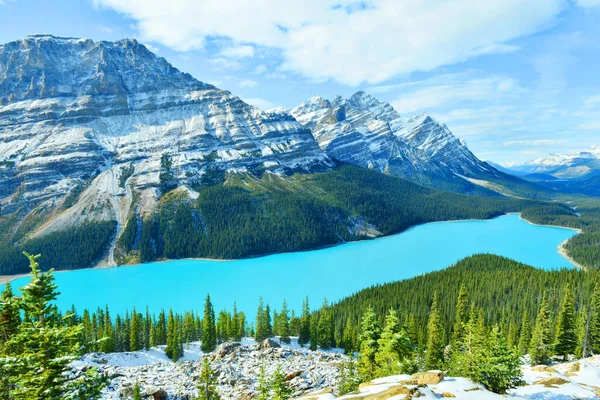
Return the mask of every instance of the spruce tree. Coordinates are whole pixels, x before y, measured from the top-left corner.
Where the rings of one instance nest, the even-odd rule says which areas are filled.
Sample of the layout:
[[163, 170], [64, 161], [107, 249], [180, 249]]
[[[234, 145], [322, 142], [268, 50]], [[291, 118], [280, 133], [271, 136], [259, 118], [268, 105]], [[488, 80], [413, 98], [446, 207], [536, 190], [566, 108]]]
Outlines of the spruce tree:
[[212, 369], [209, 361], [206, 356], [203, 361], [203, 368], [200, 375], [197, 385], [198, 393], [198, 400], [220, 400], [220, 396], [217, 390], [218, 383], [216, 374]]
[[577, 334], [577, 346], [575, 352], [575, 358], [589, 357], [589, 347], [588, 314], [587, 307], [583, 306], [578, 313], [576, 326]]
[[214, 309], [210, 299], [210, 295], [207, 295], [205, 302], [204, 313], [202, 328], [202, 339], [201, 348], [204, 353], [213, 351], [216, 347], [217, 341], [215, 318]]
[[132, 313], [130, 329], [130, 351], [137, 351], [142, 349], [143, 344], [141, 334], [141, 316], [136, 311], [135, 306]]
[[379, 343], [378, 342], [381, 336], [381, 327], [373, 310], [370, 306], [363, 315], [361, 325], [361, 330], [359, 338], [358, 372], [362, 380], [366, 381], [372, 379], [375, 375], [377, 368], [376, 353], [377, 355]]
[[148, 306], [146, 306], [145, 319], [144, 317], [143, 324], [143, 345], [144, 349], [148, 349], [151, 347], [150, 344], [150, 334], [152, 322], [150, 315]]
[[431, 308], [427, 328], [427, 341], [425, 359], [425, 369], [432, 370], [441, 369], [444, 362], [444, 349], [445, 345], [444, 334], [444, 329], [442, 321], [442, 317], [439, 308], [437, 292], [436, 292]]
[[0, 355], [2, 344], [7, 342], [17, 331], [21, 320], [19, 312], [18, 298], [13, 294], [11, 283], [7, 281], [4, 291], [0, 296]]
[[260, 342], [268, 337], [268, 330], [266, 317], [262, 297], [259, 297], [259, 305], [257, 309], [256, 319], [255, 321], [256, 325], [255, 334], [254, 336], [256, 341]]
[[531, 323], [526, 309], [523, 314], [521, 326], [519, 339], [518, 346], [518, 350], [520, 355], [524, 355], [528, 352], [531, 339]]
[[299, 337], [298, 341], [301, 346], [308, 344], [310, 340], [310, 328], [311, 324], [310, 317], [311, 319], [309, 304], [308, 295], [302, 305], [302, 310], [300, 320], [300, 326]]
[[264, 365], [260, 366], [258, 380], [257, 395], [256, 400], [271, 400], [271, 383], [266, 375], [266, 371]]
[[133, 400], [141, 400], [143, 399], [140, 385], [138, 381], [136, 381], [136, 382], [133, 389]]
[[285, 379], [286, 375], [282, 372], [280, 364], [278, 365], [275, 370], [272, 376], [270, 386], [272, 395], [271, 400], [290, 400], [293, 391], [289, 384]]
[[477, 367], [477, 372], [475, 377], [473, 377], [476, 382], [481, 383], [489, 390], [496, 393], [504, 394], [507, 390], [517, 386], [522, 382], [521, 364], [518, 354], [507, 343], [498, 326], [495, 326], [490, 333], [488, 338], [485, 342], [480, 363]]
[[311, 315], [310, 320], [310, 326], [309, 345], [309, 349], [313, 351], [316, 351], [318, 347], [318, 324], [319, 320], [318, 315]]
[[416, 372], [416, 366], [412, 359], [413, 346], [408, 337], [405, 331], [401, 326], [395, 310], [390, 309], [386, 318], [384, 328], [378, 341], [378, 349], [375, 358], [378, 369], [378, 376], [385, 376], [399, 374], [411, 374]]
[[558, 315], [556, 335], [554, 347], [555, 354], [563, 356], [564, 361], [566, 361], [569, 354], [573, 354], [577, 347], [577, 342], [576, 319], [574, 300], [569, 285], [567, 285], [560, 311]]
[[156, 341], [153, 346], [160, 345], [165, 345], [167, 341], [167, 333], [166, 331], [167, 327], [166, 316], [164, 310], [161, 310], [160, 314], [159, 315], [158, 321], [156, 329]]
[[115, 346], [114, 333], [113, 329], [112, 322], [108, 308], [106, 305], [104, 316], [104, 329], [102, 342], [101, 346], [103, 351], [101, 352], [110, 353], [115, 351]]
[[349, 393], [358, 390], [361, 380], [358, 374], [357, 369], [356, 361], [351, 357], [348, 361], [343, 361], [340, 367], [340, 376], [338, 382], [338, 397]]
[[600, 282], [595, 287], [592, 297], [590, 306], [589, 317], [589, 333], [588, 331], [589, 348], [590, 352], [595, 355], [600, 354]]
[[176, 362], [177, 353], [176, 348], [177, 344], [176, 342], [177, 340], [175, 323], [175, 319], [173, 314], [172, 309], [170, 309], [168, 318], [167, 327], [167, 342], [165, 350], [167, 357]]
[[452, 337], [451, 341], [452, 349], [455, 350], [455, 348], [463, 339], [468, 316], [468, 297], [466, 287], [463, 283], [460, 288], [457, 302], [455, 310], [455, 319], [452, 333]]
[[273, 337], [273, 330], [272, 325], [271, 310], [269, 304], [267, 304], [265, 308], [264, 316], [263, 320], [264, 326], [264, 330], [267, 338]]
[[344, 329], [342, 335], [341, 347], [344, 349], [346, 354], [351, 354], [355, 349], [355, 333], [354, 326], [350, 318], [348, 318]]
[[331, 311], [330, 312], [328, 301], [325, 299], [321, 309], [318, 314], [317, 341], [319, 346], [324, 349], [327, 349], [334, 346], [333, 331], [333, 323]]
[[20, 289], [22, 295], [19, 303], [20, 309], [26, 317], [19, 325], [17, 332], [13, 333], [3, 347], [0, 359], [0, 371], [2, 390], [8, 389], [8, 398], [12, 400], [47, 399], [95, 399], [100, 397], [100, 391], [107, 384], [106, 377], [98, 374], [96, 369], [92, 368], [80, 377], [76, 377], [71, 374], [71, 363], [78, 358], [81, 347], [79, 342], [83, 329], [83, 325], [70, 322], [72, 315], [60, 316], [54, 303], [59, 294], [55, 283], [52, 269], [47, 272], [41, 272], [37, 261], [39, 257], [24, 253], [29, 260], [32, 275], [28, 284]]
[[279, 334], [281, 342], [290, 343], [290, 332], [289, 313], [286, 300], [283, 300], [282, 309], [279, 315]]
[[461, 341], [458, 345], [459, 350], [452, 352], [449, 364], [449, 368], [451, 376], [461, 376], [476, 379], [478, 376], [478, 366], [483, 363], [483, 354], [485, 343], [485, 329], [483, 329], [479, 314], [474, 304], [472, 304], [467, 324], [465, 326], [465, 331]]
[[242, 337], [241, 333], [240, 324], [240, 317], [238, 312], [236, 303], [234, 302], [233, 312], [232, 325], [232, 339], [236, 342], [240, 342]]
[[551, 351], [550, 347], [551, 339], [550, 318], [546, 296], [544, 295], [535, 323], [529, 348], [529, 352], [532, 365], [543, 364], [549, 364], [550, 361]]

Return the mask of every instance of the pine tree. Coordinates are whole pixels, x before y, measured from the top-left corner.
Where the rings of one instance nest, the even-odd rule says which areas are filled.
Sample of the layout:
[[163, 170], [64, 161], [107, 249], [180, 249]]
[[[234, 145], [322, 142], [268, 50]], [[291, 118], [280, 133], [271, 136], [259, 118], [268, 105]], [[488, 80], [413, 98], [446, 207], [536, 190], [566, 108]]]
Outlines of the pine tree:
[[577, 334], [577, 346], [575, 352], [575, 358], [589, 357], [589, 347], [588, 314], [587, 307], [583, 306], [579, 312], [577, 318], [576, 328]]
[[156, 329], [156, 341], [153, 345], [153, 346], [160, 345], [165, 345], [167, 341], [167, 334], [166, 330], [167, 326], [166, 317], [164, 310], [161, 310], [160, 314], [159, 315], [158, 321]]
[[600, 282], [595, 287], [592, 297], [589, 314], [589, 326], [588, 331], [589, 349], [591, 353], [596, 355], [600, 353]]
[[0, 359], [0, 384], [3, 390], [8, 389], [8, 398], [13, 400], [30, 399], [95, 399], [100, 397], [100, 391], [107, 382], [106, 377], [99, 375], [93, 367], [82, 376], [76, 378], [67, 372], [71, 371], [70, 363], [78, 358], [81, 347], [79, 342], [83, 329], [83, 325], [70, 322], [73, 316], [68, 314], [61, 318], [54, 303], [59, 294], [55, 283], [52, 269], [47, 272], [41, 272], [37, 261], [39, 257], [24, 253], [29, 260], [32, 273], [29, 283], [20, 289], [21, 293], [20, 310], [27, 316], [5, 344]]
[[465, 327], [463, 338], [458, 345], [459, 351], [452, 352], [449, 364], [450, 373], [454, 376], [459, 376], [468, 377], [474, 379], [478, 379], [478, 367], [483, 361], [483, 354], [485, 343], [485, 330], [480, 319], [481, 317], [477, 311], [473, 303], [469, 315], [469, 319]]
[[267, 304], [265, 308], [264, 316], [263, 320], [264, 326], [264, 330], [267, 338], [273, 337], [272, 321], [271, 316], [271, 310], [269, 304]]
[[507, 390], [515, 387], [520, 384], [522, 375], [520, 366], [521, 364], [518, 354], [507, 343], [498, 326], [495, 326], [491, 332], [483, 347], [481, 362], [477, 367], [477, 375], [473, 377], [475, 381], [483, 384], [487, 389], [496, 393], [504, 394]]
[[429, 370], [433, 370], [442, 368], [444, 360], [444, 349], [445, 345], [444, 334], [444, 329], [438, 303], [438, 296], [436, 292], [432, 305], [427, 326], [427, 341], [425, 359], [425, 368]]
[[232, 326], [232, 339], [236, 342], [240, 342], [242, 337], [241, 333], [240, 324], [240, 316], [237, 310], [237, 306], [235, 302], [234, 303], [233, 311]]
[[352, 358], [348, 360], [341, 363], [340, 370], [340, 375], [338, 383], [338, 397], [354, 391], [358, 390], [361, 380], [358, 374], [357, 369], [356, 361]]
[[361, 325], [361, 330], [359, 338], [359, 347], [358, 372], [362, 380], [366, 381], [372, 379], [374, 376], [377, 368], [376, 355], [378, 351], [378, 341], [381, 336], [381, 327], [373, 310], [370, 306], [363, 315]]
[[18, 330], [21, 320], [19, 312], [18, 299], [14, 294], [10, 282], [6, 282], [4, 291], [0, 296], [0, 352], [3, 343], [6, 343]]
[[271, 400], [271, 384], [267, 377], [264, 365], [260, 366], [258, 379], [257, 396], [257, 400]]
[[142, 349], [143, 344], [141, 334], [141, 316], [136, 311], [135, 306], [132, 313], [130, 329], [130, 351], [137, 351]]
[[167, 342], [165, 350], [167, 357], [176, 362], [177, 351], [176, 350], [177, 343], [176, 342], [177, 340], [175, 323], [175, 319], [173, 314], [172, 309], [170, 309], [168, 318], [167, 327]]
[[310, 318], [310, 324], [309, 345], [309, 349], [313, 351], [316, 351], [318, 347], [318, 325], [319, 319], [317, 315], [312, 315]]
[[290, 400], [293, 391], [285, 379], [286, 375], [282, 372], [280, 364], [278, 365], [275, 370], [272, 376], [270, 385], [272, 394], [271, 400]]
[[351, 354], [355, 349], [355, 333], [354, 326], [350, 318], [348, 318], [342, 335], [341, 347], [344, 349], [346, 354]]
[[145, 319], [144, 317], [143, 324], [143, 345], [144, 349], [148, 349], [151, 347], [150, 344], [150, 334], [152, 322], [150, 315], [148, 306], [146, 306]]
[[256, 319], [255, 324], [256, 322], [255, 340], [259, 342], [269, 337], [268, 334], [267, 322], [262, 297], [259, 297], [259, 305], [257, 310]]
[[532, 365], [543, 364], [548, 364], [550, 361], [551, 350], [550, 349], [551, 338], [550, 323], [550, 318], [546, 296], [544, 295], [533, 330], [532, 337], [529, 348], [529, 352]]
[[289, 316], [289, 312], [287, 306], [286, 300], [284, 299], [281, 312], [279, 314], [279, 333], [281, 342], [290, 343], [290, 331]]
[[115, 351], [115, 344], [113, 328], [108, 306], [106, 306], [104, 317], [104, 326], [103, 339], [101, 347], [102, 347], [102, 351], [106, 353], [110, 353]]
[[310, 317], [311, 319], [309, 304], [308, 295], [304, 301], [303, 301], [301, 317], [300, 318], [300, 326], [299, 337], [298, 341], [301, 346], [305, 345], [309, 343], [310, 339], [310, 328], [311, 324]]
[[564, 297], [560, 311], [558, 315], [556, 337], [555, 339], [554, 350], [557, 355], [562, 355], [565, 362], [569, 354], [575, 353], [577, 346], [576, 318], [574, 300], [569, 286], [567, 284]]
[[466, 287], [463, 283], [460, 288], [457, 302], [455, 312], [456, 312], [451, 341], [452, 349], [455, 350], [455, 348], [462, 340], [464, 336], [465, 330], [465, 326], [467, 322], [468, 312], [468, 297]]
[[401, 326], [395, 310], [390, 309], [386, 318], [384, 328], [378, 341], [378, 349], [375, 358], [378, 369], [377, 376], [385, 376], [399, 374], [411, 374], [416, 372], [416, 366], [412, 359], [413, 346], [408, 337], [405, 331]]
[[525, 355], [528, 351], [531, 340], [531, 323], [526, 309], [523, 314], [518, 345], [518, 350], [520, 355]]
[[328, 349], [334, 345], [333, 340], [333, 324], [332, 317], [327, 300], [325, 299], [321, 309], [318, 316], [318, 321], [317, 334], [318, 336], [317, 341], [319, 346], [324, 349]]
[[141, 391], [141, 386], [140, 388], [139, 382], [136, 381], [133, 391], [133, 400], [141, 400], [143, 399]]
[[198, 392], [198, 400], [220, 400], [220, 396], [217, 390], [218, 383], [216, 374], [212, 369], [209, 360], [205, 356], [203, 363], [203, 368], [201, 372], [197, 386]]
[[216, 348], [217, 340], [215, 318], [214, 309], [211, 302], [209, 294], [207, 296], [205, 301], [204, 314], [202, 328], [202, 340], [201, 347], [202, 351], [206, 353], [212, 351]]

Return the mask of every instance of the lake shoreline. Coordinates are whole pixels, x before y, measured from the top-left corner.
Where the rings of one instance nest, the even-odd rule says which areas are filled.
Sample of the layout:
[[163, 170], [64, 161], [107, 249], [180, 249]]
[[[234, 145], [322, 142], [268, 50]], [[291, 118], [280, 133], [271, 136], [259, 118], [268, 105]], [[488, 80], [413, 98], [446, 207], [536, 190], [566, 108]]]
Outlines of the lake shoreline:
[[[165, 259], [152, 261], [152, 263], [163, 263], [175, 261], [198, 261], [221, 262], [228, 262], [258, 258], [281, 254], [294, 253], [310, 252], [334, 247], [349, 243], [357, 243], [366, 242], [378, 239], [390, 238], [404, 233], [420, 226], [429, 224], [446, 223], [453, 223], [483, 221], [489, 221], [503, 216], [512, 215], [519, 215], [519, 219], [531, 225], [573, 230], [580, 234], [582, 233], [581, 229], [552, 225], [536, 224], [522, 217], [521, 212], [510, 212], [501, 214], [488, 219], [466, 219], [435, 221], [427, 222], [411, 226], [402, 231], [391, 234], [357, 240], [338, 243], [322, 246], [312, 249], [287, 252], [271, 253], [236, 259], [191, 258], [171, 259]], [[102, 263], [92, 267], [67, 270], [55, 270], [54, 273], [60, 273], [78, 271], [93, 270], [110, 269], [141, 266], [146, 263], [127, 264], [116, 266], [108, 266]], [[558, 246], [558, 253], [578, 268], [586, 270], [586, 268], [572, 259], [569, 255], [565, 247], [569, 239], [567, 239]], [[16, 275], [0, 275], [0, 286], [8, 282], [30, 275], [31, 274], [18, 274]]]
[[[569, 254], [568, 250], [566, 248], [566, 244], [572, 239], [567, 239], [562, 242], [558, 247], [558, 253], [561, 255], [578, 268], [582, 270], [587, 271], [587, 267], [584, 266], [573, 259]], [[565, 227], [556, 225], [544, 224], [537, 224], [530, 221], [522, 217], [521, 213], [507, 213], [510, 214], [519, 214], [519, 218], [529, 224], [536, 226], [554, 227], [555, 228], [567, 229], [575, 231], [578, 235], [584, 233], [580, 228]]]

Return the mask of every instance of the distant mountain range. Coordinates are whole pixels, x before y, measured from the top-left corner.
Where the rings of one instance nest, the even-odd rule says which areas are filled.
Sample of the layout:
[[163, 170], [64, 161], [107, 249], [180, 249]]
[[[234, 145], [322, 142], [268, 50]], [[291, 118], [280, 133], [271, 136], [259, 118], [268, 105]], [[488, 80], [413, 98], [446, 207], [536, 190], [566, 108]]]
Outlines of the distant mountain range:
[[390, 106], [363, 92], [358, 92], [348, 99], [338, 97], [331, 101], [316, 96], [290, 110], [264, 111], [247, 104], [229, 92], [202, 82], [180, 71], [133, 39], [110, 42], [42, 35], [33, 35], [0, 46], [0, 243], [15, 243], [97, 221], [117, 221], [117, 238], [131, 215], [148, 215], [156, 211], [164, 194], [176, 188], [181, 198], [197, 199], [197, 188], [223, 182], [233, 174], [248, 174], [259, 177], [266, 173], [282, 177], [297, 173], [309, 174], [329, 171], [347, 163], [403, 178], [422, 185], [469, 194], [537, 196], [541, 191], [533, 185], [500, 171], [474, 156], [463, 141], [456, 138], [445, 125], [424, 114], [404, 119]]
[[600, 146], [595, 145], [586, 150], [569, 154], [553, 154], [540, 158], [522, 163], [509, 163], [502, 166], [495, 166], [498, 168], [527, 180], [554, 190], [572, 193], [580, 193], [589, 195], [600, 196]]

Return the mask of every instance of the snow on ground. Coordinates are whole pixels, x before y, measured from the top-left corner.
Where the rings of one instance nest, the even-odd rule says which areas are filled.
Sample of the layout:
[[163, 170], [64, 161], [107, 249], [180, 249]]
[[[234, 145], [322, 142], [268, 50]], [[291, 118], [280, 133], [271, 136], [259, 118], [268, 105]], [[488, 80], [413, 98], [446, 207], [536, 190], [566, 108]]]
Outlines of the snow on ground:
[[[444, 377], [438, 384], [414, 385], [414, 378], [409, 375], [399, 375], [376, 379], [361, 388], [359, 393], [349, 394], [336, 399], [343, 400], [374, 398], [405, 399], [411, 396], [426, 399], [455, 398], [459, 400], [498, 400], [502, 399], [517, 400], [553, 400], [596, 399], [600, 398], [600, 355], [589, 358], [550, 366], [522, 366], [524, 385], [511, 390], [504, 396], [487, 391], [483, 385], [475, 383], [468, 379], [459, 377]], [[304, 397], [308, 399], [328, 400], [337, 398], [328, 393], [317, 397]], [[408, 390], [411, 394], [397, 393]], [[378, 395], [382, 397], [366, 397]]]
[[[150, 349], [132, 352], [108, 353], [93, 353], [87, 354], [80, 360], [73, 363], [75, 367], [86, 364], [93, 366], [98, 366], [103, 365], [123, 367], [135, 367], [160, 363], [174, 363], [165, 354], [165, 346], [161, 345]], [[201, 349], [201, 342], [197, 341], [184, 345], [184, 356], [177, 361], [197, 361], [201, 359], [204, 354]], [[302, 350], [310, 352], [307, 348], [299, 345], [297, 337], [292, 337], [289, 344], [281, 342], [278, 338], [273, 339], [284, 348], [289, 348], [293, 350]], [[241, 345], [247, 347], [257, 344], [256, 340], [250, 337], [242, 338]], [[343, 354], [343, 349], [335, 348], [324, 350], [325, 352]]]

